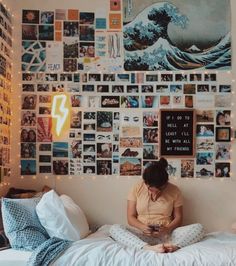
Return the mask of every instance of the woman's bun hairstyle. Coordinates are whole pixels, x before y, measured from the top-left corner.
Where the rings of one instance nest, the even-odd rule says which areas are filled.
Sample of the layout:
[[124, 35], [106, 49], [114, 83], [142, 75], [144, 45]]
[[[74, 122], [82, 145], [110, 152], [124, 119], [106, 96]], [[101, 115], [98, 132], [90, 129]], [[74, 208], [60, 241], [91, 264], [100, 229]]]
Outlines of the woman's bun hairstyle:
[[160, 158], [160, 160], [156, 162], [154, 162], [147, 166], [143, 173], [143, 179], [145, 183], [146, 184], [150, 186], [157, 187], [157, 188], [162, 186], [166, 184], [167, 183], [169, 178], [167, 170], [168, 163], [166, 159], [164, 158]]
[[164, 158], [162, 158], [164, 157], [160, 158], [159, 162], [161, 166], [165, 169], [166, 169], [168, 165], [168, 161]]

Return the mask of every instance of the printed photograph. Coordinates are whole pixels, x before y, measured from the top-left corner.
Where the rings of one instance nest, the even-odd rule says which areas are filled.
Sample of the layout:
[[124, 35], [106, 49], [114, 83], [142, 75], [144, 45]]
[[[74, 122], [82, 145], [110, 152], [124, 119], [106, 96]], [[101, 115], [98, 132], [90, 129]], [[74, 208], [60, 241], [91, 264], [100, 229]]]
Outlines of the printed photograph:
[[138, 108], [139, 106], [139, 96], [121, 96], [121, 103], [120, 107], [123, 108]]
[[22, 10], [22, 23], [31, 24], [39, 24], [39, 11], [37, 10]]
[[73, 140], [70, 145], [70, 158], [75, 158], [79, 159], [82, 158], [82, 141], [80, 140]]
[[141, 92], [144, 93], [153, 93], [154, 91], [153, 85], [142, 85], [141, 88]]
[[184, 82], [188, 81], [188, 77], [187, 74], [175, 74], [175, 81], [179, 81]]
[[98, 111], [97, 114], [97, 131], [108, 132], [112, 131], [113, 120], [112, 117], [112, 112], [108, 112]]
[[33, 94], [23, 94], [22, 97], [22, 109], [27, 109], [32, 110], [36, 109], [37, 97], [37, 95]]
[[147, 160], [151, 159], [152, 160], [156, 160], [158, 159], [158, 155], [159, 151], [158, 150], [158, 146], [156, 145], [144, 145], [143, 148], [143, 159]]
[[39, 155], [39, 162], [47, 163], [51, 163], [51, 159], [52, 159], [51, 155]]
[[80, 41], [94, 41], [95, 39], [95, 31], [94, 26], [88, 25], [85, 26], [83, 25], [79, 27], [80, 35]]
[[33, 84], [22, 84], [22, 91], [25, 92], [34, 92], [35, 90], [35, 85]]
[[213, 137], [214, 135], [214, 125], [212, 124], [197, 124], [197, 137]]
[[36, 160], [21, 160], [21, 175], [35, 175], [36, 173]]
[[215, 112], [212, 110], [199, 110], [199, 108], [196, 112], [196, 119], [198, 123], [201, 122], [199, 123], [205, 122], [212, 123], [214, 122], [214, 118]]
[[112, 85], [112, 92], [115, 93], [124, 93], [124, 86], [122, 85]]
[[37, 26], [39, 27], [39, 38], [37, 39], [41, 40], [48, 41], [53, 41], [54, 39], [54, 26], [52, 25], [41, 25]]
[[81, 121], [82, 123], [81, 111], [77, 111], [76, 109], [71, 109], [70, 116], [70, 127], [73, 128], [81, 129]]
[[202, 153], [197, 153], [197, 157], [196, 164], [199, 165], [212, 165], [214, 161], [214, 154], [211, 152], [200, 152]]
[[21, 142], [36, 142], [36, 128], [22, 128], [21, 131]]
[[192, 73], [194, 74], [190, 74], [190, 81], [201, 81], [202, 79], [202, 75], [199, 73]]
[[179, 84], [170, 84], [170, 93], [182, 93], [183, 91], [183, 85]]
[[220, 85], [219, 88], [219, 92], [222, 93], [231, 93], [231, 85]]
[[109, 85], [97, 85], [97, 92], [100, 93], [109, 93]]
[[197, 165], [196, 168], [196, 177], [199, 178], [210, 178], [214, 176], [214, 167], [209, 165], [205, 165], [203, 166]]
[[21, 158], [36, 158], [36, 144], [34, 143], [21, 143]]
[[184, 94], [195, 94], [196, 92], [196, 85], [194, 84], [184, 84], [184, 86], [183, 90]]
[[66, 37], [79, 37], [79, 23], [74, 21], [64, 21], [63, 23], [64, 25], [63, 36]]
[[200, 93], [206, 92], [210, 92], [210, 85], [208, 84], [201, 84], [197, 85], [197, 92]]
[[143, 142], [146, 143], [158, 143], [158, 128], [143, 128]]
[[95, 51], [94, 42], [80, 42], [80, 46], [79, 57], [94, 57], [95, 55]]
[[149, 82], [157, 82], [158, 80], [158, 74], [146, 74], [146, 81]]
[[68, 157], [68, 142], [53, 142], [53, 157]]
[[95, 161], [97, 162], [97, 175], [112, 175], [112, 161], [110, 160], [99, 160]]
[[53, 163], [53, 174], [58, 175], [68, 175], [68, 160], [54, 160]]
[[92, 12], [80, 12], [80, 24], [94, 24], [94, 20], [95, 14]]
[[36, 112], [32, 111], [22, 111], [21, 114], [21, 126], [36, 126]]
[[158, 125], [158, 112], [152, 111], [148, 112], [143, 112], [143, 126], [146, 127], [157, 127]]
[[213, 151], [214, 149], [214, 139], [212, 138], [197, 138], [196, 141], [196, 147], [198, 152]]
[[120, 147], [141, 148], [143, 143], [142, 140], [142, 138], [140, 137], [121, 137], [120, 140]]
[[216, 141], [219, 142], [230, 142], [231, 140], [231, 128], [229, 127], [216, 127]]
[[51, 165], [39, 165], [39, 173], [51, 173], [52, 172]]
[[142, 108], [153, 108], [158, 107], [159, 103], [159, 98], [158, 96], [154, 96], [149, 95], [145, 96], [141, 96], [141, 100]]
[[45, 143], [40, 143], [39, 146], [39, 151], [51, 151], [51, 144]]
[[112, 144], [110, 143], [97, 143], [97, 158], [111, 158], [112, 156]]
[[180, 161], [178, 160], [168, 160], [167, 172], [168, 172], [170, 178], [180, 178], [181, 174], [181, 170]]
[[181, 160], [181, 178], [193, 178], [194, 176], [194, 160]]
[[41, 11], [40, 19], [40, 23], [43, 24], [54, 24], [54, 12], [50, 11]]
[[142, 171], [142, 160], [139, 158], [120, 158], [120, 175], [123, 176], [140, 176]]
[[226, 161], [231, 159], [230, 152], [231, 148], [231, 144], [229, 143], [216, 143], [215, 159], [218, 160]]
[[215, 166], [215, 176], [218, 177], [230, 177], [230, 163], [216, 163]]
[[84, 165], [83, 169], [83, 173], [86, 174], [95, 174], [96, 173], [95, 168], [95, 166], [90, 166], [92, 165], [88, 166]]
[[52, 118], [46, 117], [39, 117], [37, 120], [37, 141], [40, 142], [52, 142], [52, 131], [51, 133], [52, 125]]
[[225, 125], [230, 125], [231, 123], [231, 111], [229, 110], [219, 110], [217, 111], [216, 112], [216, 125], [224, 126]]
[[120, 96], [102, 96], [101, 99], [101, 107], [108, 108], [119, 108], [120, 104]]
[[96, 136], [94, 132], [94, 134], [90, 133], [84, 133], [83, 136], [83, 140], [86, 141], [95, 141], [96, 140], [95, 136]]

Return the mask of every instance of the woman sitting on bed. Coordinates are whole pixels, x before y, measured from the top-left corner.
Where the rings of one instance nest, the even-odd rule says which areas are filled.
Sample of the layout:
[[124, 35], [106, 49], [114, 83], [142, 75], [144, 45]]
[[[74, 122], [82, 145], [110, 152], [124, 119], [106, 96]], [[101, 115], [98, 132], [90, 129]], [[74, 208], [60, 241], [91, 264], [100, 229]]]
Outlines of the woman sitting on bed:
[[183, 211], [182, 208], [183, 202], [182, 195], [178, 187], [168, 182], [168, 174], [166, 170], [168, 165], [167, 161], [163, 157], [157, 162], [152, 163], [144, 170], [143, 177], [143, 181], [137, 183], [131, 190], [128, 196], [127, 216], [130, 227], [127, 228], [121, 225], [116, 224], [111, 227], [110, 232], [111, 237], [118, 242], [124, 245], [141, 249], [152, 250], [161, 253], [168, 252], [172, 252], [182, 247], [192, 244], [201, 240], [205, 234], [201, 224], [194, 224], [180, 227], [182, 222]]

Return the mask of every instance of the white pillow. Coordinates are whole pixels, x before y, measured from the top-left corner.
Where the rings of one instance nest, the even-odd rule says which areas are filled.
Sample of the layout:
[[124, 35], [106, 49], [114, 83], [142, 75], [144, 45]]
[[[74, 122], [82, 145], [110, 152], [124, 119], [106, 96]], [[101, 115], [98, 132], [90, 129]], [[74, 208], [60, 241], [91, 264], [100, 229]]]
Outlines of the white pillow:
[[70, 198], [66, 196], [70, 201], [66, 200], [72, 204], [65, 203], [66, 207], [64, 204], [65, 200], [63, 199], [65, 196], [64, 195], [61, 199], [54, 190], [52, 190], [44, 194], [42, 198], [36, 207], [36, 212], [41, 223], [48, 233], [50, 237], [54, 236], [63, 239], [75, 241], [79, 240], [88, 235], [89, 229], [87, 221], [85, 216], [81, 210]]

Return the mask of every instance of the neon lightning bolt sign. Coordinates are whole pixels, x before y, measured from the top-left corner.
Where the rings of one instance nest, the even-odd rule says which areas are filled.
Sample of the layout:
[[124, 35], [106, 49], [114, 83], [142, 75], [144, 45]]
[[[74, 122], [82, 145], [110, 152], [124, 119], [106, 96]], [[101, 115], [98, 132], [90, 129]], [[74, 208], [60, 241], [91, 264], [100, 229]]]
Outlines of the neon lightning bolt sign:
[[53, 122], [53, 130], [59, 138], [60, 134], [61, 135], [63, 127], [65, 127], [66, 126], [67, 118], [69, 114], [69, 108], [68, 99], [67, 95], [63, 94], [53, 95], [52, 107], [51, 116], [52, 114]]

